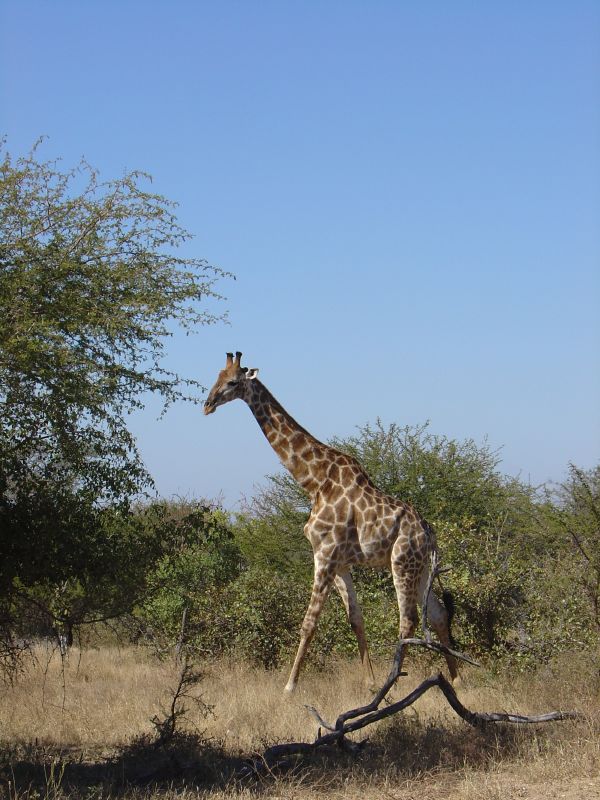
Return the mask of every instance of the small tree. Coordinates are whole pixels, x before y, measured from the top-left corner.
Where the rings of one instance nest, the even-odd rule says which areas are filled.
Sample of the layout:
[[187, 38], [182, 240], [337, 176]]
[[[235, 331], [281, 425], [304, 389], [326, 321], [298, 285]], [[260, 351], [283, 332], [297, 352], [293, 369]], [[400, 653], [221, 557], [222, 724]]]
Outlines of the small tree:
[[[40, 490], [25, 511], [11, 520], [13, 526], [6, 531], [10, 558], [5, 561], [1, 572], [12, 580], [3, 597], [10, 608], [13, 628], [24, 638], [33, 635], [54, 636], [64, 654], [72, 643], [74, 634], [83, 626], [111, 620], [131, 610], [134, 604], [144, 595], [146, 575], [161, 551], [160, 531], [141, 516], [121, 508], [97, 507], [78, 496], [57, 495], [43, 496]], [[37, 542], [37, 549], [32, 547], [31, 542]]]
[[166, 651], [176, 646], [184, 625], [188, 650], [195, 649], [209, 653], [218, 652], [227, 635], [221, 611], [220, 593], [239, 575], [242, 565], [242, 556], [231, 531], [225, 514], [220, 510], [201, 504], [178, 504], [154, 503], [141, 513], [160, 541], [160, 555], [151, 566], [145, 578], [145, 595], [137, 605], [135, 615], [146, 635], [162, 650]]

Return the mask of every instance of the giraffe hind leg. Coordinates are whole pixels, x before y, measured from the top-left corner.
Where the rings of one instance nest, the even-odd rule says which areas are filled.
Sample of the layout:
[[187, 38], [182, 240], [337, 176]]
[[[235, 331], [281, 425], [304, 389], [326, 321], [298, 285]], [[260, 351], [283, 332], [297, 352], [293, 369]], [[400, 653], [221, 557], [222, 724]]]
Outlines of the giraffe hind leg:
[[356, 594], [351, 575], [349, 571], [345, 571], [335, 576], [334, 582], [344, 604], [350, 625], [356, 637], [366, 685], [373, 689], [375, 684], [375, 679], [365, 634], [363, 615]]

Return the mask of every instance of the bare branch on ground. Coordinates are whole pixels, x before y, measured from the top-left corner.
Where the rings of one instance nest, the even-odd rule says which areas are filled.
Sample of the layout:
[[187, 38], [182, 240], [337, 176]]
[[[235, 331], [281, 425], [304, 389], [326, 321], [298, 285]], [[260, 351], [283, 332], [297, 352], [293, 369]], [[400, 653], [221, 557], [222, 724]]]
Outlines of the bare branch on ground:
[[[468, 709], [460, 701], [452, 685], [440, 672], [425, 680], [405, 697], [382, 708], [377, 707], [391, 687], [388, 680], [370, 704], [344, 712], [338, 718], [334, 726], [327, 723], [314, 708], [307, 707], [318, 722], [320, 726], [317, 736], [313, 742], [292, 742], [275, 745], [268, 748], [259, 756], [246, 765], [238, 774], [239, 779], [259, 775], [285, 765], [286, 760], [293, 756], [312, 754], [320, 748], [335, 744], [352, 753], [360, 752], [367, 740], [358, 743], [345, 740], [346, 735], [405, 710], [429, 690], [437, 686], [441, 691], [452, 709], [471, 726], [482, 726], [492, 723], [534, 724], [569, 719], [578, 719], [582, 715], [572, 711], [555, 711], [538, 715], [526, 715], [501, 712], [479, 712]], [[321, 735], [321, 728], [325, 728], [328, 732]], [[383, 690], [387, 685], [387, 691], [382, 695]]]

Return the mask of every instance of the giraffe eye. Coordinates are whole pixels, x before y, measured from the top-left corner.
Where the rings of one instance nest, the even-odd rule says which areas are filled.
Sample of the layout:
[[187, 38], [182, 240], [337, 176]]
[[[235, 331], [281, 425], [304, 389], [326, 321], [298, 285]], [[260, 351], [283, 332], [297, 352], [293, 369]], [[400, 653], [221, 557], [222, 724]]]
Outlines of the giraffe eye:
[[230, 379], [227, 383], [228, 386], [235, 386], [239, 384], [239, 380], [235, 379], [231, 380]]

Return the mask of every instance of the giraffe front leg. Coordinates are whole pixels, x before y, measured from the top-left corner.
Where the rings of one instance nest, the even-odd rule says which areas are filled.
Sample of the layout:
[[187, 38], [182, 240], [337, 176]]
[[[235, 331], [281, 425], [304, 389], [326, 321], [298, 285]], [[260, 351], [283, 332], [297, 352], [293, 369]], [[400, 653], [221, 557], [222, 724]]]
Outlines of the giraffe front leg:
[[356, 594], [350, 572], [345, 571], [335, 576], [335, 585], [343, 601], [351, 627], [354, 632], [357, 639], [358, 647], [366, 685], [370, 688], [373, 688], [375, 684], [375, 678], [369, 654], [367, 641], [365, 636], [364, 621], [361, 609]]
[[285, 687], [285, 692], [292, 693], [296, 687], [300, 670], [317, 625], [318, 619], [333, 582], [333, 575], [330, 567], [316, 567], [315, 572], [311, 597], [301, 628], [301, 635], [300, 642], [294, 663], [287, 683]]

